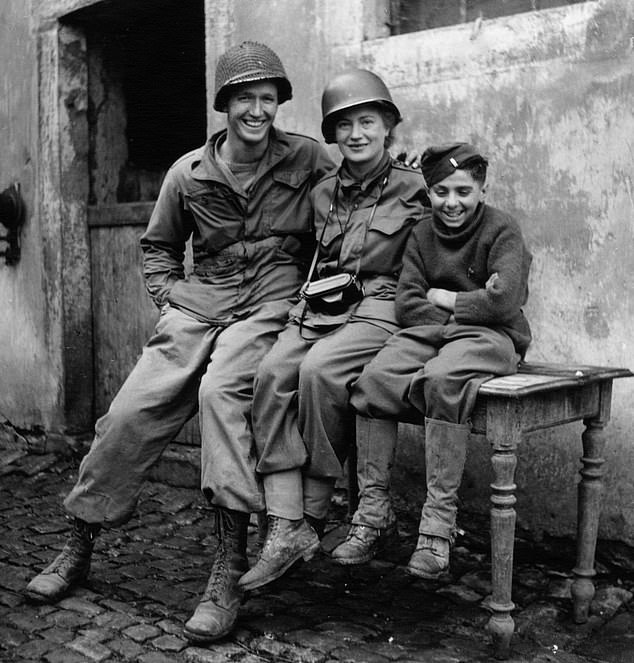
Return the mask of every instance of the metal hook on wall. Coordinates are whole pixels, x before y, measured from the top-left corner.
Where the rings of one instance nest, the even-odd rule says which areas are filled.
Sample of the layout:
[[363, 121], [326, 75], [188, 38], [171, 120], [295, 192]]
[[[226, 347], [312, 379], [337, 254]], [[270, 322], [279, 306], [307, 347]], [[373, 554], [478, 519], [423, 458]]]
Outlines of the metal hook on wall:
[[15, 265], [19, 261], [21, 252], [20, 247], [20, 231], [25, 219], [25, 206], [24, 201], [21, 195], [19, 183], [14, 183], [0, 193], [0, 224], [4, 225], [8, 231], [6, 235], [0, 235], [0, 241], [6, 242], [8, 246], [4, 251], [0, 251], [0, 256], [4, 256], [7, 265]]

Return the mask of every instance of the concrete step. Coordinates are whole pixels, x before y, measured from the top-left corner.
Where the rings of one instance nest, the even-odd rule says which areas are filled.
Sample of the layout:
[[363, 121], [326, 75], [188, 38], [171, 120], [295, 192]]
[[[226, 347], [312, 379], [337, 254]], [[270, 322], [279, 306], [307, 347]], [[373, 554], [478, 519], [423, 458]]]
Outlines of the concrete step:
[[159, 460], [150, 471], [149, 480], [169, 485], [175, 487], [200, 489], [200, 448], [173, 443], [165, 451]]

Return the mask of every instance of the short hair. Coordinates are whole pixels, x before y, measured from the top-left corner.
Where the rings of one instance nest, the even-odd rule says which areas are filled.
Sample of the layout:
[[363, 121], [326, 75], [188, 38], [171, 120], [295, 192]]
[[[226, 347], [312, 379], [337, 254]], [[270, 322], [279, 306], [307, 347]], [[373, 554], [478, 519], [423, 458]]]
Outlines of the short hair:
[[388, 134], [385, 139], [384, 146], [387, 148], [391, 147], [394, 142], [394, 131], [396, 126], [400, 120], [394, 111], [389, 108], [385, 105], [378, 102], [376, 105], [385, 125], [388, 130]]
[[[401, 120], [394, 111], [385, 104], [380, 101], [371, 101], [360, 105], [369, 106], [377, 110], [388, 132], [384, 142], [384, 147], [389, 148], [393, 144], [395, 139], [393, 134], [396, 126]], [[355, 106], [342, 109], [334, 114], [329, 118], [330, 126], [334, 128], [345, 113], [355, 108]]]
[[480, 155], [476, 155], [467, 159], [459, 165], [459, 169], [467, 171], [475, 181], [482, 185], [485, 183], [486, 179], [488, 164], [488, 160], [484, 157]]

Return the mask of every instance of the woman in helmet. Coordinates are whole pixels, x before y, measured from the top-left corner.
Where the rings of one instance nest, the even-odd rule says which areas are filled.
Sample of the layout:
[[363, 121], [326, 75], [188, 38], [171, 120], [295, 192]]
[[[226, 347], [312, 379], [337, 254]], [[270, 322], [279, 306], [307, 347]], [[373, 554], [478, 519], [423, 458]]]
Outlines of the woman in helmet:
[[[311, 193], [318, 244], [301, 302], [290, 313], [289, 322], [261, 364], [256, 377], [252, 421], [259, 459], [257, 469], [262, 477], [268, 514], [268, 532], [257, 564], [238, 581], [245, 590], [261, 586], [282, 575], [298, 558], [310, 559], [316, 553], [334, 487], [354, 434], [355, 417], [348, 404], [349, 387], [398, 326], [395, 318], [394, 297], [404, 246], [414, 224], [423, 216], [426, 197], [422, 175], [393, 159], [388, 150], [401, 115], [383, 81], [371, 71], [356, 69], [333, 78], [322, 95], [322, 132], [327, 144], [336, 142], [343, 157], [342, 164], [319, 181]], [[367, 428], [360, 437], [364, 446], [380, 446], [387, 436], [396, 436], [396, 422], [366, 419]], [[371, 527], [377, 546], [394, 525], [393, 512], [382, 503], [376, 505], [377, 519]], [[366, 486], [366, 500], [372, 512], [372, 486]], [[389, 477], [377, 475], [375, 484], [385, 484]], [[384, 500], [384, 490], [378, 490], [376, 499]], [[368, 454], [361, 448], [359, 458]]]

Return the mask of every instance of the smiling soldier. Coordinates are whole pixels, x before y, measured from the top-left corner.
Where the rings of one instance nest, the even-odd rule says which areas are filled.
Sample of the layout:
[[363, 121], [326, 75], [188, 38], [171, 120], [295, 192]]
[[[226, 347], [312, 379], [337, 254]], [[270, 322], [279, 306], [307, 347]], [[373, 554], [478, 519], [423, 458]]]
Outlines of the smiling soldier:
[[[95, 537], [101, 528], [122, 525], [132, 516], [147, 472], [188, 419], [199, 409], [201, 440], [201, 488], [215, 510], [215, 523], [219, 540], [207, 588], [184, 633], [193, 641], [215, 640], [232, 631], [243, 594], [236, 581], [247, 569], [246, 543], [249, 514], [265, 508], [256, 474], [250, 419], [254, 372], [282, 329], [305, 276], [304, 255], [313, 238], [309, 192], [316, 181], [334, 165], [316, 140], [278, 130], [273, 125], [279, 105], [292, 98], [292, 88], [278, 55], [261, 43], [247, 41], [224, 52], [217, 65], [214, 109], [227, 114], [227, 128], [212, 136], [205, 146], [182, 157], [168, 170], [141, 245], [144, 253], [144, 273], [148, 292], [161, 311], [155, 332], [106, 415], [97, 422], [94, 442], [82, 463], [77, 482], [64, 502], [74, 524], [62, 553], [26, 587], [27, 596], [34, 600], [52, 603], [87, 577]], [[193, 250], [193, 273], [185, 279], [184, 262], [186, 242], [191, 239]]]

